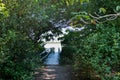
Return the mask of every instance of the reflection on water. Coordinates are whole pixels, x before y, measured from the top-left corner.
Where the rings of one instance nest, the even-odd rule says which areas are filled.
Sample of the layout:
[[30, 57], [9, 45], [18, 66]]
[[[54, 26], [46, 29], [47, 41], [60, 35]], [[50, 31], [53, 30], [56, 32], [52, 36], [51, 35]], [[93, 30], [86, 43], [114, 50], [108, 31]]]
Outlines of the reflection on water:
[[59, 65], [59, 55], [61, 51], [61, 43], [59, 42], [55, 43], [57, 42], [53, 43], [55, 42], [50, 43], [52, 42], [48, 43], [45, 45], [45, 48], [49, 48], [54, 47], [54, 52], [50, 54], [44, 63], [44, 64], [49, 65]]
[[45, 62], [46, 65], [58, 65], [59, 63], [59, 53], [57, 52], [55, 53], [51, 53], [48, 57]]

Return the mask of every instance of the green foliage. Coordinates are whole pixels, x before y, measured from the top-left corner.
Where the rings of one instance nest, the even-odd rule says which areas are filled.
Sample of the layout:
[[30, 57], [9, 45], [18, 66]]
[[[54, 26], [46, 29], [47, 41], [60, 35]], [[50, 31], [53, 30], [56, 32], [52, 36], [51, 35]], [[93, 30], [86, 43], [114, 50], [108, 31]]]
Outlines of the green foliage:
[[101, 13], [106, 13], [106, 9], [104, 8], [100, 8], [99, 11]]
[[6, 8], [6, 6], [1, 0], [0, 3], [0, 19], [3, 17], [8, 17], [9, 16], [8, 12]]
[[105, 73], [106, 74], [111, 74], [113, 69], [114, 70], [116, 71], [116, 68], [119, 72], [118, 68], [120, 63], [119, 62], [119, 56], [120, 58], [119, 52], [120, 54], [119, 47], [119, 42], [120, 44], [119, 40], [119, 38], [120, 40], [119, 35], [120, 37], [119, 32], [116, 31], [115, 26], [110, 27], [112, 26], [106, 27], [102, 26], [100, 30], [99, 28], [100, 32], [93, 34], [91, 34], [85, 38], [85, 40], [81, 44], [83, 48], [78, 50], [81, 50], [77, 53], [81, 53], [79, 54], [81, 57], [82, 61], [83, 61], [93, 68], [94, 68], [98, 75], [99, 73], [103, 78], [103, 76], [106, 77]]
[[73, 59], [75, 51], [73, 47], [68, 46], [64, 46], [62, 49], [62, 52], [60, 54], [60, 64], [73, 64], [74, 60], [74, 57]]
[[[77, 73], [75, 74], [80, 78], [85, 77], [82, 79], [86, 78], [92, 80], [119, 80], [119, 76], [115, 74], [120, 71], [119, 66], [120, 68], [120, 58], [119, 60], [120, 54], [119, 46], [120, 48], [120, 36], [119, 23], [120, 19], [119, 18], [113, 21], [106, 21], [106, 23], [101, 23], [103, 22], [97, 23], [95, 23], [94, 21], [89, 14], [97, 13], [96, 16], [97, 17], [101, 16], [105, 14], [109, 14], [109, 13], [113, 14], [116, 12], [118, 13], [119, 6], [120, 1], [116, 0], [114, 1], [100, 0], [101, 1], [95, 0], [90, 0], [90, 2], [88, 3], [86, 3], [79, 7], [80, 11], [76, 11], [75, 13], [74, 9], [72, 13], [73, 19], [72, 17], [73, 22], [71, 24], [76, 27], [83, 27], [83, 29], [81, 31], [77, 32], [71, 32], [66, 36], [64, 36], [63, 43], [64, 41], [65, 45], [72, 46], [74, 46], [74, 50], [75, 50], [73, 55], [74, 65]], [[83, 26], [85, 22], [88, 25]], [[95, 24], [91, 24], [87, 23], [88, 22], [94, 23]], [[85, 21], [80, 21], [81, 19], [85, 20]], [[104, 21], [104, 20], [105, 19], [101, 20]], [[68, 55], [67, 58], [69, 58]], [[64, 57], [64, 54], [63, 55]]]
[[33, 73], [35, 68], [37, 68], [41, 61], [40, 62], [40, 57], [38, 55], [40, 54], [37, 54], [39, 50], [42, 50], [42, 48], [38, 47], [38, 50], [36, 47], [38, 46], [34, 46], [34, 43], [28, 38], [12, 30], [8, 30], [8, 33], [5, 35], [4, 40], [6, 40], [2, 42], [5, 44], [1, 44], [0, 47], [1, 52], [0, 53], [1, 57], [0, 55], [0, 72], [1, 70], [0, 75], [1, 75], [0, 78], [7, 80], [6, 79], [18, 80], [16, 79], [23, 80], [30, 80], [30, 77], [31, 79], [33, 74], [30, 73]]
[[120, 10], [120, 6], [116, 6], [116, 11], [119, 12]]
[[[118, 18], [117, 20], [113, 21], [106, 21], [106, 23], [101, 23], [97, 24], [94, 19], [93, 20], [89, 14], [95, 14], [97, 17], [102, 16], [109, 14], [119, 13], [120, 9], [119, 5], [120, 1], [118, 0], [63, 0], [0, 0], [0, 78], [4, 80], [8, 79], [17, 80], [30, 80], [34, 70], [37, 65], [37, 64], [41, 62], [37, 53], [39, 50], [40, 52], [44, 49], [39, 45], [39, 42], [41, 34], [45, 33], [50, 30], [54, 33], [54, 35], [59, 35], [60, 31], [56, 28], [52, 27], [57, 23], [63, 21], [63, 23], [68, 21], [72, 19], [71, 25], [76, 27], [80, 27], [84, 28], [79, 32], [71, 32], [67, 35], [65, 37], [63, 42], [64, 44], [63, 52], [61, 53], [61, 57], [63, 57], [63, 61], [68, 60], [67, 63], [71, 63], [70, 62], [74, 63], [75, 67], [76, 68], [78, 72], [84, 69], [86, 69], [86, 73], [89, 79], [94, 72], [94, 75], [98, 74], [100, 78], [104, 79], [119, 80], [119, 76], [115, 76], [115, 75], [112, 77], [108, 75], [111, 75], [115, 70], [115, 72], [120, 71], [119, 69], [120, 65], [120, 58], [119, 60], [120, 54], [119, 48], [120, 44], [120, 27], [119, 29], [120, 23], [119, 25], [120, 19]], [[49, 37], [47, 33], [44, 38], [47, 38], [53, 36], [53, 35], [49, 35]], [[87, 23], [87, 26], [82, 26]], [[101, 20], [104, 21], [104, 19]], [[91, 23], [93, 24], [88, 24]]]
[[[119, 60], [120, 54], [119, 55], [120, 51], [119, 49], [120, 45], [120, 31], [118, 31], [118, 27], [114, 25], [111, 25], [111, 23], [109, 24], [104, 25], [102, 24], [98, 24], [96, 29], [97, 30], [88, 34], [84, 34], [87, 36], [79, 36], [83, 34], [84, 33], [80, 33], [83, 31], [77, 32], [70, 32], [66, 37], [65, 35], [64, 41], [64, 45], [66, 40], [66, 46], [72, 46], [74, 47], [69, 47], [69, 50], [64, 51], [63, 50], [64, 54], [61, 56], [65, 56], [69, 59], [73, 58], [74, 62], [73, 61], [76, 71], [77, 69], [77, 73], [80, 78], [84, 75], [84, 79], [85, 77], [90, 79], [93, 80], [93, 77], [94, 79], [96, 75], [99, 75], [98, 79], [107, 80], [109, 77], [109, 80], [112, 80], [114, 78], [115, 80], [119, 80], [115, 74], [118, 72], [119, 72], [120, 62], [120, 58]], [[72, 48], [73, 49], [76, 50], [72, 52], [72, 57], [67, 53], [71, 53]], [[114, 74], [113, 75], [113, 76], [110, 75]], [[70, 36], [72, 37], [67, 37]], [[83, 72], [84, 74], [81, 73]], [[64, 50], [64, 48], [62, 49]], [[116, 73], [113, 73], [114, 72]]]
[[[36, 6], [37, 6], [38, 3], [37, 3], [33, 0], [29, 2], [29, 0], [23, 0], [25, 1], [19, 0], [20, 1], [13, 0], [10, 0], [6, 1], [0, 1], [0, 79], [5, 80], [31, 80], [34, 74], [34, 69], [41, 65], [41, 61], [38, 52], [44, 51], [43, 50], [43, 49], [40, 45], [40, 43], [35, 43], [34, 38], [33, 40], [30, 36], [30, 30], [32, 30], [36, 29], [38, 23], [37, 22], [35, 19], [37, 17], [32, 18], [33, 20], [31, 21], [31, 15], [37, 11], [39, 7], [38, 7], [35, 9], [32, 8]], [[34, 25], [32, 24], [35, 23]]]

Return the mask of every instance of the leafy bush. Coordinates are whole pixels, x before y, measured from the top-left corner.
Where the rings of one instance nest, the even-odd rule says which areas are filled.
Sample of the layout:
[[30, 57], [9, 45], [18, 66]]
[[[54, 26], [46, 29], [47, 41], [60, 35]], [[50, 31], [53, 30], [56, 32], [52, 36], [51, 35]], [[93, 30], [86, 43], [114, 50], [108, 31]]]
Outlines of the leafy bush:
[[[119, 48], [120, 44], [120, 41], [119, 43], [120, 39], [120, 32], [117, 32], [116, 28], [117, 29], [115, 26], [110, 26], [110, 24], [107, 28], [107, 26], [100, 25], [100, 29], [99, 29], [100, 31], [94, 34], [90, 34], [84, 41], [82, 45], [84, 49], [84, 51], [82, 50], [79, 51], [81, 57], [83, 61], [84, 61], [94, 68], [96, 72], [106, 79], [107, 79], [106, 76], [106, 74], [112, 74], [112, 71], [119, 71], [119, 68], [117, 67], [120, 67], [120, 58], [119, 60], [120, 54], [119, 55], [120, 51]], [[111, 77], [110, 75], [109, 77]]]
[[[74, 36], [70, 37], [69, 37], [70, 39], [67, 38], [66, 35], [64, 40], [66, 40], [66, 37], [68, 40], [72, 39], [73, 39], [73, 43], [72, 41], [68, 42], [65, 42], [70, 46], [76, 46], [72, 53], [74, 53], [72, 58], [68, 56], [70, 55], [68, 54], [65, 54], [68, 52], [70, 53], [72, 48], [66, 49], [62, 48], [67, 52], [63, 51], [64, 53], [62, 56], [66, 56], [67, 55], [67, 58], [74, 60], [74, 65], [77, 73], [75, 74], [78, 75], [81, 79], [81, 77], [93, 80], [93, 79], [98, 80], [100, 79], [105, 80], [109, 79], [110, 80], [119, 80], [120, 75], [116, 75], [116, 73], [120, 71], [120, 52], [120, 48], [119, 50], [120, 44], [120, 34], [119, 27], [114, 25], [108, 24], [104, 25], [102, 24], [98, 24], [95, 31], [90, 33], [85, 36], [82, 36], [74, 35], [74, 33], [72, 32]], [[76, 33], [80, 35], [81, 35], [80, 32], [74, 32]], [[70, 34], [67, 35], [71, 35], [71, 32]], [[77, 36], [77, 40], [76, 38]]]
[[34, 46], [34, 43], [30, 39], [25, 36], [20, 34], [13, 30], [8, 30], [8, 34], [4, 34], [6, 35], [0, 39], [2, 43], [0, 46], [0, 56], [1, 54], [0, 59], [0, 78], [4, 80], [4, 79], [7, 80], [9, 79], [14, 80], [30, 80], [32, 78], [34, 70], [39, 66], [41, 61], [40, 62], [40, 58], [38, 52], [39, 50], [43, 50], [41, 46], [40, 48], [39, 45]]
[[[32, 0], [29, 3], [29, 0], [19, 0], [17, 1], [13, 0], [3, 1], [5, 0], [0, 0], [0, 79], [5, 80], [31, 80], [31, 79], [33, 75], [33, 71], [34, 73], [35, 68], [41, 64], [41, 61], [38, 52], [41, 52], [43, 49], [37, 41], [35, 44], [35, 39], [32, 38], [36, 36], [35, 35], [30, 36], [32, 32], [30, 31], [35, 29], [34, 25], [35, 26], [38, 23], [32, 19], [34, 21], [32, 21], [33, 23], [29, 22], [31, 21], [31, 16], [29, 15], [36, 11], [37, 13], [37, 11], [35, 8], [33, 12], [32, 10], [33, 10], [32, 7], [37, 5], [36, 1]], [[36, 24], [32, 24], [36, 22]], [[39, 8], [38, 6], [37, 9]]]
[[75, 51], [73, 47], [67, 46], [66, 46], [62, 48], [62, 52], [60, 54], [60, 63], [63, 64], [72, 64], [74, 60], [73, 59], [74, 55], [73, 57]]

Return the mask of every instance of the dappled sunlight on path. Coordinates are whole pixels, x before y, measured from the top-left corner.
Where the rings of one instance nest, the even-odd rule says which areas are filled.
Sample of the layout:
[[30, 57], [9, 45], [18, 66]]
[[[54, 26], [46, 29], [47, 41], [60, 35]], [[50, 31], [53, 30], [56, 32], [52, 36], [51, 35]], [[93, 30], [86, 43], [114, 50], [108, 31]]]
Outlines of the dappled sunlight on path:
[[37, 70], [37, 72], [35, 72], [36, 78], [35, 76], [35, 80], [75, 80], [73, 79], [72, 78], [72, 69], [70, 65], [62, 66], [59, 65], [59, 61], [61, 49], [61, 43], [59, 42], [60, 43], [56, 42], [48, 42], [45, 47], [48, 48], [54, 47], [54, 52], [50, 53], [44, 62], [45, 65], [47, 65]]
[[70, 66], [47, 66], [41, 69], [42, 71], [42, 72], [37, 74], [36, 77], [36, 79], [34, 80], [74, 80], [71, 78], [73, 78], [72, 74], [72, 70]]

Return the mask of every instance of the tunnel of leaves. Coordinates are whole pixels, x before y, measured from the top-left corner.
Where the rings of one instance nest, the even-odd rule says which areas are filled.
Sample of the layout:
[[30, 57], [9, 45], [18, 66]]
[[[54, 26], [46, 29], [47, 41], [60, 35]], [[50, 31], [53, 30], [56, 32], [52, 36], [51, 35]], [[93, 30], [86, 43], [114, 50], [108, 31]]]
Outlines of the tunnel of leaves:
[[[82, 30], [77, 31], [69, 31], [64, 37], [60, 38], [62, 40], [63, 50], [61, 54], [61, 64], [70, 64], [74, 66], [75, 74], [78, 80], [84, 80], [88, 79], [95, 80], [120, 80], [120, 24], [120, 1], [118, 0], [62, 0], [0, 0], [0, 80], [31, 80], [33, 79], [35, 69], [41, 66], [42, 64], [40, 57], [37, 55], [44, 50], [43, 46], [41, 44], [43, 39], [50, 40], [54, 36], [58, 36], [56, 35], [62, 34], [61, 29], [63, 27], [71, 26], [74, 28], [78, 28]], [[50, 30], [53, 34], [47, 34], [44, 36], [40, 36]]]

